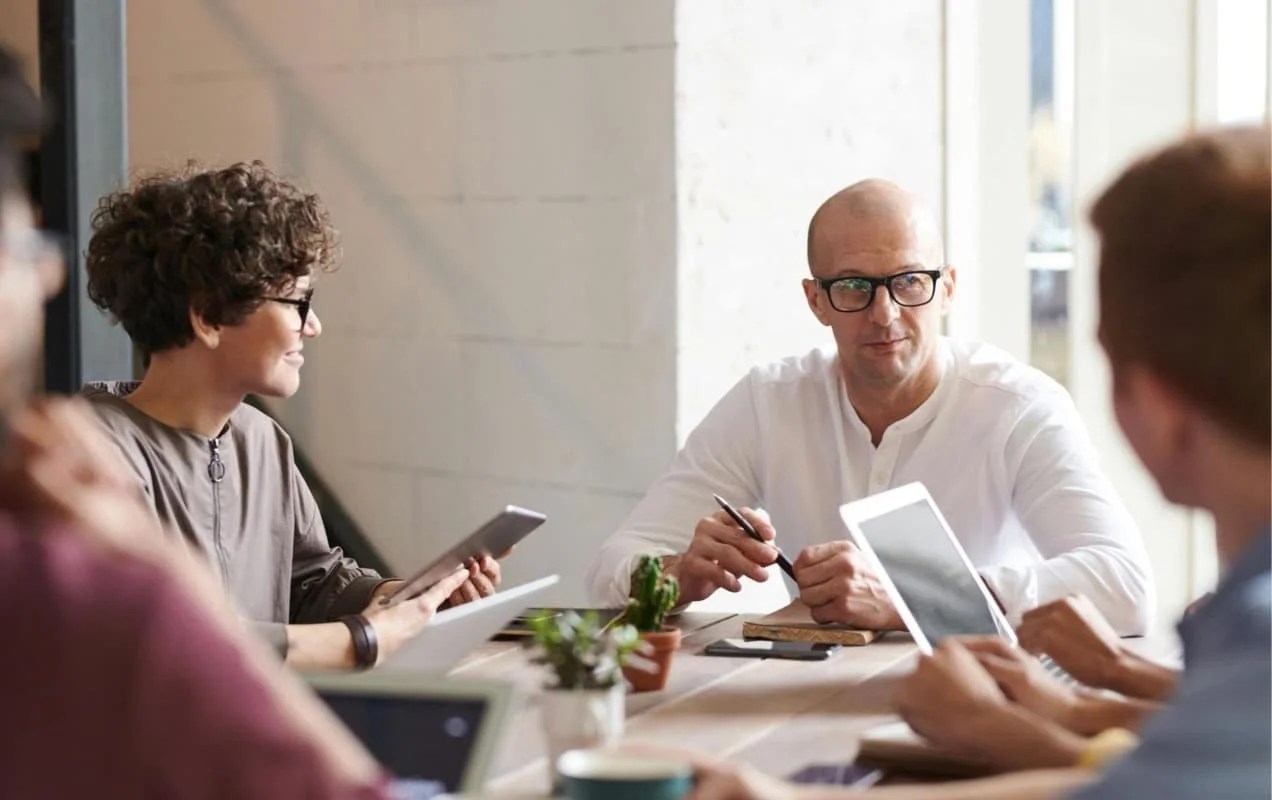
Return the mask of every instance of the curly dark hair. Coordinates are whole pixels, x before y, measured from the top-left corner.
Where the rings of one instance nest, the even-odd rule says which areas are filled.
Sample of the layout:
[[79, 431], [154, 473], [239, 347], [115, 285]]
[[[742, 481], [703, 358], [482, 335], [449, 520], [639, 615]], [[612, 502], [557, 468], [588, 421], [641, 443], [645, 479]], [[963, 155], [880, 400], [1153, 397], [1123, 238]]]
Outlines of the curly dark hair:
[[88, 296], [116, 319], [146, 356], [188, 344], [194, 338], [188, 315], [192, 309], [213, 325], [237, 325], [260, 306], [266, 296], [290, 291], [298, 279], [314, 272], [334, 269], [337, 237], [319, 197], [304, 193], [256, 160], [216, 170], [198, 170], [192, 165], [180, 174], [156, 174], [140, 180], [134, 187], [102, 198], [92, 218], [93, 233], [87, 252]]

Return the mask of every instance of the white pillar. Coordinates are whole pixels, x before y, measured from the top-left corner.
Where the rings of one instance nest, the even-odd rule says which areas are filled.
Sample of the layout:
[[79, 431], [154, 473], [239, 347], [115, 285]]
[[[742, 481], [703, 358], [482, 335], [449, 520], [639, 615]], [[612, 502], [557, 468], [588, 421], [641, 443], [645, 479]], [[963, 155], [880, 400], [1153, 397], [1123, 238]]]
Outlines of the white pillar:
[[953, 335], [987, 341], [1001, 347], [1023, 361], [1029, 361], [1030, 307], [1029, 276], [1025, 264], [1028, 244], [1029, 62], [1029, 3], [1016, 0], [945, 0], [944, 105], [945, 236], [948, 262], [959, 270], [958, 296], [948, 323]]

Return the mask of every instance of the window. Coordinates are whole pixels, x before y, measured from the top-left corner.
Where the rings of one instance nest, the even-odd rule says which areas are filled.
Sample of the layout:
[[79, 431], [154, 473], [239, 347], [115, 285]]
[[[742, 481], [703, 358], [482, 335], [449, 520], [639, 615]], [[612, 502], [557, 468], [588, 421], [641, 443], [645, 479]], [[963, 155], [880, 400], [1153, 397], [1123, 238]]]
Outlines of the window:
[[1030, 362], [1066, 386], [1069, 379], [1069, 276], [1073, 262], [1074, 211], [1072, 170], [1073, 112], [1073, 0], [1031, 0], [1030, 13], [1029, 228], [1028, 252], [1025, 265], [1029, 272], [1030, 298]]
[[1219, 124], [1256, 123], [1266, 119], [1268, 108], [1268, 0], [1218, 0], [1215, 10], [1215, 115]]

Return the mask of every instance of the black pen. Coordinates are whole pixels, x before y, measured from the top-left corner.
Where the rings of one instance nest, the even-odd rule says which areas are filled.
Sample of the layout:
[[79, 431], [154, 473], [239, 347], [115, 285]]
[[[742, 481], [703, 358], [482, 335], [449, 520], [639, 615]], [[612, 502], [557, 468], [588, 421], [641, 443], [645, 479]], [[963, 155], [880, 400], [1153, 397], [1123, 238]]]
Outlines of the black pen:
[[744, 532], [756, 541], [773, 546], [778, 552], [776, 563], [792, 580], [796, 580], [791, 563], [776, 545], [765, 541], [758, 533], [751, 523], [744, 518], [741, 514], [719, 495], [713, 493], [713, 497], [719, 505], [741, 528]]

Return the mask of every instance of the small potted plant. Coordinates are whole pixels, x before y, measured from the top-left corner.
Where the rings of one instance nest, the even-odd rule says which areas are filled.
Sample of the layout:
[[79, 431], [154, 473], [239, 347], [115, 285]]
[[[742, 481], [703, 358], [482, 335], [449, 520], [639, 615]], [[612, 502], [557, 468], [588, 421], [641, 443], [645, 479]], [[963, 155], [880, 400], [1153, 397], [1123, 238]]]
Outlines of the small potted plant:
[[639, 651], [644, 659], [653, 664], [646, 670], [642, 664], [628, 664], [623, 671], [634, 692], [655, 691], [665, 688], [669, 675], [671, 659], [681, 642], [681, 630], [665, 625], [665, 618], [679, 600], [679, 585], [675, 578], [663, 573], [661, 560], [654, 556], [645, 555], [633, 575], [631, 596], [620, 620], [635, 627], [643, 644]]
[[555, 679], [541, 696], [543, 727], [547, 739], [549, 764], [554, 790], [561, 784], [556, 762], [562, 753], [572, 749], [610, 745], [621, 736], [625, 717], [622, 667], [641, 642], [636, 629], [626, 624], [602, 626], [595, 612], [578, 613], [568, 610], [554, 615], [546, 612], [529, 620], [539, 652], [534, 662], [548, 665]]

